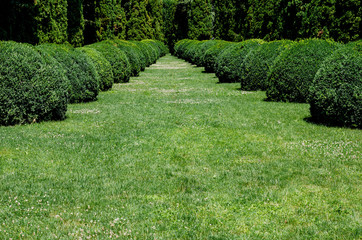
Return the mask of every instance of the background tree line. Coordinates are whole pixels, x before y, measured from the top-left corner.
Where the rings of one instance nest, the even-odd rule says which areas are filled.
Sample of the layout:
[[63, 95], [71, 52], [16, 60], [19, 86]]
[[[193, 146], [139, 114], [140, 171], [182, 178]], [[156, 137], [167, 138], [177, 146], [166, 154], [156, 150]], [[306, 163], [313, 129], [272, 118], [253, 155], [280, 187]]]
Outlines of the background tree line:
[[176, 41], [186, 38], [202, 40], [214, 38], [235, 41], [253, 38], [258, 38], [266, 40], [285, 39], [298, 39], [312, 37], [329, 38], [344, 42], [360, 39], [362, 8], [359, 0], [46, 0], [7, 0], [0, 10], [0, 39], [27, 42], [34, 44], [48, 42], [62, 43], [67, 42], [75, 46], [79, 46], [111, 38], [116, 36], [122, 39], [130, 39], [139, 40], [147, 38], [160, 40], [172, 47]]
[[162, 9], [162, 2], [159, 0], [30, 0], [10, 0], [5, 2], [3, 6], [0, 10], [0, 40], [13, 40], [21, 42], [26, 42], [34, 44], [49, 42], [60, 43], [68, 42], [75, 46], [79, 46], [112, 38], [115, 36], [124, 39], [140, 40], [146, 38], [151, 39], [164, 40], [162, 28], [163, 24]]

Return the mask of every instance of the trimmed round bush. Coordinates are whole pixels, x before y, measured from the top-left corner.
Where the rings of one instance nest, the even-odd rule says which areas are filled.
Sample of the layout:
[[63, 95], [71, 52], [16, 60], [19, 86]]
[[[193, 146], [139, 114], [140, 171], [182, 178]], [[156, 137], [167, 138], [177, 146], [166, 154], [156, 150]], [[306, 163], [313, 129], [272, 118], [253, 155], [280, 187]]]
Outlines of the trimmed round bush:
[[96, 100], [99, 92], [99, 76], [97, 73], [92, 61], [88, 58], [86, 54], [79, 50], [70, 47], [66, 45], [48, 44], [43, 44], [36, 47], [36, 48], [45, 55], [51, 56], [61, 64], [65, 70], [67, 78], [69, 79], [70, 85], [69, 93], [70, 103], [87, 102]]
[[158, 58], [159, 58], [164, 55], [163, 51], [159, 44], [154, 40], [150, 39], [144, 39], [146, 40], [141, 40], [146, 43], [147, 43], [154, 48], [157, 52]]
[[201, 43], [201, 42], [197, 40], [193, 40], [191, 43], [186, 46], [185, 51], [183, 55], [183, 59], [184, 59], [189, 62], [193, 64], [194, 64], [194, 56]]
[[151, 40], [157, 44], [157, 45], [161, 50], [161, 56], [165, 56], [169, 51], [168, 47], [163, 43], [161, 41], [157, 40]]
[[0, 125], [9, 125], [20, 124], [52, 120], [61, 120], [65, 119], [67, 109], [69, 82], [61, 65], [52, 58], [46, 55], [42, 55], [29, 45], [12, 42], [0, 42]]
[[85, 53], [91, 60], [99, 76], [99, 89], [102, 91], [106, 91], [112, 88], [114, 81], [114, 79], [112, 71], [112, 67], [110, 63], [108, 61], [101, 53], [96, 50], [92, 48], [86, 47], [82, 47], [77, 49]]
[[240, 82], [242, 77], [244, 73], [242, 66], [245, 58], [251, 50], [257, 47], [264, 42], [263, 40], [257, 39], [251, 39], [245, 41], [233, 44], [223, 50], [219, 55], [216, 60], [215, 71], [216, 75], [219, 79], [219, 82], [223, 83], [230, 82]]
[[217, 44], [207, 50], [202, 57], [203, 66], [205, 67], [205, 71], [211, 73], [211, 72], [215, 72], [216, 62], [217, 57], [221, 54], [223, 50], [233, 44], [232, 42], [225, 41], [221, 40], [217, 40], [218, 42]]
[[175, 48], [174, 55], [180, 58], [185, 59], [186, 56], [185, 56], [187, 49], [188, 51], [189, 45], [190, 45], [197, 41], [197, 40], [184, 39], [179, 41], [175, 44], [174, 50]]
[[138, 76], [140, 71], [141, 71], [141, 62], [139, 55], [140, 53], [134, 48], [129, 45], [127, 41], [117, 39], [113, 39], [112, 41], [116, 47], [122, 51], [127, 55], [131, 70], [131, 76]]
[[148, 41], [147, 40], [143, 40], [139, 42], [144, 45], [144, 49], [147, 49], [150, 54], [151, 58], [150, 57], [151, 61], [151, 64], [155, 63], [159, 57], [159, 51], [157, 47], [156, 47]]
[[154, 58], [156, 58], [152, 50], [146, 43], [139, 41], [130, 41], [133, 43], [138, 46], [141, 51], [142, 52], [144, 57], [145, 57], [146, 67], [150, 66], [155, 61]]
[[244, 61], [243, 67], [244, 73], [241, 77], [241, 89], [247, 91], [266, 90], [268, 86], [268, 74], [272, 65], [274, 61], [283, 50], [285, 50], [286, 45], [294, 43], [289, 40], [278, 40], [280, 41], [275, 41], [261, 44], [256, 48], [250, 51], [246, 57]]
[[268, 88], [266, 92], [268, 100], [277, 101], [285, 101], [306, 103], [310, 85], [313, 80], [315, 75], [324, 59], [332, 54], [341, 45], [331, 41], [316, 39], [309, 39], [307, 40], [303, 40], [287, 46], [285, 50], [277, 57], [271, 69], [268, 79]]
[[131, 74], [131, 69], [130, 64], [128, 60], [128, 58], [125, 53], [117, 48], [112, 41], [108, 40], [96, 43], [86, 46], [92, 48], [100, 52], [108, 61], [111, 65], [112, 67], [112, 71], [114, 79], [114, 83], [117, 83], [128, 82], [130, 78]]
[[335, 125], [339, 125], [362, 128], [362, 42], [354, 44], [349, 44], [346, 46], [339, 49], [324, 61], [317, 73], [309, 89], [309, 99], [311, 116], [315, 121]]
[[219, 41], [215, 40], [204, 40], [206, 41], [202, 41], [196, 50], [192, 60], [198, 67], [204, 66], [203, 57], [205, 55], [206, 51], [217, 44], [218, 44]]
[[122, 40], [119, 40], [123, 42], [121, 43], [133, 49], [136, 54], [137, 54], [140, 66], [140, 71], [144, 71], [147, 65], [147, 61], [148, 62], [146, 54], [143, 52], [141, 47], [134, 42]]

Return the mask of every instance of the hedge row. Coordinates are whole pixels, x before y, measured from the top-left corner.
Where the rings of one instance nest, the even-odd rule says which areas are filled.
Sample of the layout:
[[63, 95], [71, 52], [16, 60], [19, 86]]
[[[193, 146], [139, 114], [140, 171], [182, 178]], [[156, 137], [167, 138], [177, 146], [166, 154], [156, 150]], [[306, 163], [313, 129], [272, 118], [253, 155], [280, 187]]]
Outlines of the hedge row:
[[176, 43], [174, 50], [175, 55], [199, 66], [204, 66], [206, 71], [215, 72], [220, 82], [240, 82], [242, 90], [266, 90], [267, 100], [276, 101], [310, 103], [312, 118], [319, 122], [348, 126], [362, 127], [362, 41], [354, 42], [345, 45], [328, 40], [314, 39], [309, 39], [298, 41], [283, 40], [268, 42], [256, 39], [239, 42], [231, 42], [214, 40], [204, 41], [191, 40], [185, 39]]
[[0, 125], [10, 125], [28, 123], [50, 120], [61, 120], [65, 119], [68, 103], [76, 103], [92, 101], [96, 100], [99, 92], [111, 89], [114, 82], [127, 82], [131, 76], [137, 76], [141, 70], [153, 63], [160, 57], [166, 54], [167, 50], [162, 42], [151, 40], [145, 40], [137, 42], [123, 41], [115, 39], [92, 44], [77, 49], [69, 45], [45, 44], [34, 46], [27, 44], [8, 41], [0, 42]]

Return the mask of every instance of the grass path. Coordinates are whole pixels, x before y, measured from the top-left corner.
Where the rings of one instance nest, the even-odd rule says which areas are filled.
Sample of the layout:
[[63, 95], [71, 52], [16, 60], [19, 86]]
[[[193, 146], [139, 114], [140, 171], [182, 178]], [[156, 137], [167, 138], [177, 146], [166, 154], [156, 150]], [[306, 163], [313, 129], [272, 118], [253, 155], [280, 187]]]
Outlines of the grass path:
[[87, 239], [120, 238], [139, 239], [358, 239], [362, 236], [361, 221], [361, 130], [325, 127], [308, 123], [304, 119], [309, 116], [308, 104], [276, 103], [263, 101], [265, 92], [241, 92], [236, 84], [217, 84], [216, 76], [168, 55], [126, 84], [116, 84], [110, 92], [101, 93], [97, 102], [70, 105], [66, 120], [61, 122], [48, 122], [24, 126], [0, 127], [0, 239], [18, 238], [35, 239]]

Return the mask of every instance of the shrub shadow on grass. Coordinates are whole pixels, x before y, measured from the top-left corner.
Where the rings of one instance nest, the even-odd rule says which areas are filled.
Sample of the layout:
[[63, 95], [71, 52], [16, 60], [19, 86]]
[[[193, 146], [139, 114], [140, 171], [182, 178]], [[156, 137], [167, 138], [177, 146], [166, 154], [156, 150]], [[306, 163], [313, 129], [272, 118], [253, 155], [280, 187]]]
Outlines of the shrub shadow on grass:
[[303, 118], [304, 121], [310, 124], [321, 126], [331, 127], [336, 128], [355, 129], [360, 129], [356, 126], [346, 126], [342, 124], [340, 124], [333, 122], [319, 121], [319, 120], [314, 118], [311, 116]]

